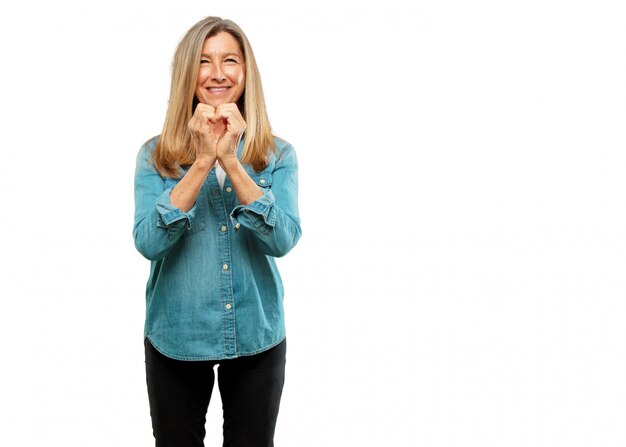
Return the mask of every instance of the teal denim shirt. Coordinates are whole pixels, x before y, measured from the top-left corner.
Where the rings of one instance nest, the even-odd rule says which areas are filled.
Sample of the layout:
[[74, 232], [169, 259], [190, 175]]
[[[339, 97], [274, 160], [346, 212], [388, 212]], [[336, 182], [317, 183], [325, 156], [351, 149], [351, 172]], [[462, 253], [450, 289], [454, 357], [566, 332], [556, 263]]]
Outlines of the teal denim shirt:
[[248, 166], [243, 166], [263, 192], [263, 196], [249, 205], [241, 206], [227, 177], [221, 190], [214, 169], [210, 171], [191, 210], [186, 213], [170, 204], [169, 194], [179, 180], [161, 177], [152, 164], [152, 153], [158, 140], [157, 136], [146, 143], [138, 153], [135, 177], [135, 210], [133, 235], [137, 250], [152, 263], [146, 290], [146, 317], [144, 333], [157, 350], [169, 357], [182, 360], [209, 360], [233, 358], [262, 352], [280, 343], [285, 337], [282, 282], [274, 258], [285, 255], [295, 246], [301, 235], [297, 198], [297, 159], [293, 147], [280, 139], [275, 138], [276, 150], [265, 169], [258, 173]]

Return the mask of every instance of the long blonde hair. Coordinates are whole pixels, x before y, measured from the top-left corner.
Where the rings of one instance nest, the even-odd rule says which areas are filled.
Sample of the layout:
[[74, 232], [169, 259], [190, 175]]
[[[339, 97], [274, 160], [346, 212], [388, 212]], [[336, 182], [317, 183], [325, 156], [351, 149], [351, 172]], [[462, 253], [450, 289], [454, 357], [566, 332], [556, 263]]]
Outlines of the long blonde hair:
[[246, 69], [244, 91], [237, 104], [246, 122], [246, 127], [241, 162], [250, 165], [258, 172], [267, 166], [270, 153], [275, 149], [273, 137], [266, 109], [259, 71], [249, 41], [239, 26], [230, 20], [213, 17], [207, 17], [194, 25], [183, 37], [176, 50], [173, 61], [170, 96], [165, 120], [162, 132], [153, 154], [155, 167], [163, 177], [178, 177], [182, 174], [180, 168], [190, 166], [195, 160], [195, 151], [192, 144], [191, 135], [187, 125], [192, 116], [196, 105], [195, 90], [199, 69], [202, 48], [206, 39], [222, 32], [228, 32], [237, 40], [243, 52]]

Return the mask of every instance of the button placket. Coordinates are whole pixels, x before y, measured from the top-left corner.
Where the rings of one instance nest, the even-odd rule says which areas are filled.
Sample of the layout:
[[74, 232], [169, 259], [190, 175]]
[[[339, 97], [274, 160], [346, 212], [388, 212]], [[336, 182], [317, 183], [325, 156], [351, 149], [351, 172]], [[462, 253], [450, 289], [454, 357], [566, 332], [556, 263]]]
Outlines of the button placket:
[[227, 210], [230, 206], [226, 204], [232, 201], [232, 195], [223, 194], [215, 175], [209, 175], [209, 182], [211, 190], [210, 199], [216, 222], [217, 250], [217, 259], [213, 260], [221, 266], [221, 272], [219, 276], [219, 301], [222, 310], [223, 340], [223, 346], [224, 354], [229, 357], [236, 355], [237, 349], [235, 314], [233, 291], [232, 262], [231, 234], [228, 230], [228, 223], [229, 216]]

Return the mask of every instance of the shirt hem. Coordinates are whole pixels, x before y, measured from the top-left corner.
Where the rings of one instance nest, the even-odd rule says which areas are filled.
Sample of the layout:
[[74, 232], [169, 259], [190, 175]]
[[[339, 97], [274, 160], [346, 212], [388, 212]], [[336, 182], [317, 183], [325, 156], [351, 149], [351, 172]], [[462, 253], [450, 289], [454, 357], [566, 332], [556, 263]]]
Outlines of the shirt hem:
[[256, 350], [247, 352], [239, 353], [233, 356], [221, 357], [223, 356], [182, 356], [171, 354], [156, 345], [152, 338], [148, 335], [144, 335], [145, 337], [156, 350], [163, 355], [174, 360], [189, 361], [225, 360], [227, 360], [259, 354], [272, 348], [278, 345], [286, 339], [286, 335], [282, 336], [279, 340], [263, 348]]

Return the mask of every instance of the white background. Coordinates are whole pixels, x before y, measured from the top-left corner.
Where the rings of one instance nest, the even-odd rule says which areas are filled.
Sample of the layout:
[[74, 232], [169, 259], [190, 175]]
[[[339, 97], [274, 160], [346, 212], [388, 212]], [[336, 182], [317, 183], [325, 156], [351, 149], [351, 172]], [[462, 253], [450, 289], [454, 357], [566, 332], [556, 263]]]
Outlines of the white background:
[[[0, 444], [6, 446], [153, 446], [145, 381], [142, 338], [145, 284], [150, 264], [134, 250], [132, 235], [134, 163], [141, 143], [160, 132], [167, 102], [170, 64], [176, 44], [190, 26], [208, 14], [235, 19], [247, 33], [257, 56], [274, 131], [296, 147], [300, 164], [300, 198], [304, 237], [291, 254], [279, 261], [286, 288], [288, 370], [276, 436], [276, 446], [593, 447], [626, 445], [626, 178], [625, 125], [626, 111], [626, 18], [620, 1], [448, 1], [322, 2], [130, 2], [26, 1], [0, 7], [0, 207], [2, 266], [0, 273]], [[215, 393], [209, 413], [207, 445], [220, 445], [220, 396]]]

